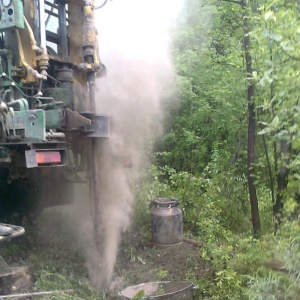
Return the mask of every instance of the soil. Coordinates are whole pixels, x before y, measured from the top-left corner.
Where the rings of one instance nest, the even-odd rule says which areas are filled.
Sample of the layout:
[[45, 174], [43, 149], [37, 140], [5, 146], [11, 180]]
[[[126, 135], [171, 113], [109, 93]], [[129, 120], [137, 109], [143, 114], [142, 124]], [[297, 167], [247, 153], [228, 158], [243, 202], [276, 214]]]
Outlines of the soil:
[[[106, 291], [106, 296], [107, 300], [121, 299], [118, 294], [128, 287], [144, 283], [168, 281], [188, 281], [196, 285], [198, 279], [202, 278], [210, 274], [209, 268], [207, 264], [201, 260], [201, 244], [192, 244], [195, 240], [189, 240], [184, 238], [183, 242], [177, 245], [164, 247], [155, 245], [151, 242], [151, 234], [143, 232], [138, 228], [131, 228], [124, 233], [120, 242], [118, 254], [114, 270], [114, 275], [111, 283], [109, 287]], [[32, 254], [38, 262], [38, 268], [42, 268], [45, 265], [53, 265], [59, 273], [74, 273], [73, 277], [83, 276], [85, 282], [87, 278], [87, 273], [82, 271], [86, 269], [84, 259], [78, 254], [76, 248], [72, 248], [75, 240], [69, 232], [69, 228], [64, 223], [65, 219], [64, 214], [57, 214], [54, 210], [50, 215], [48, 211], [46, 220], [40, 225], [46, 229], [46, 233], [40, 232], [37, 243], [29, 229], [23, 240], [17, 238], [14, 243], [18, 244], [24, 248], [24, 254], [22, 259], [30, 264], [32, 261]], [[26, 239], [31, 245], [31, 239], [34, 244], [34, 249], [26, 247]], [[7, 260], [11, 265], [14, 261]]]
[[194, 283], [200, 278], [209, 275], [209, 268], [207, 264], [200, 259], [201, 244], [195, 243], [198, 245], [190, 244], [195, 241], [186, 238], [181, 244], [170, 246], [160, 246], [154, 245], [151, 241], [151, 237], [146, 237], [135, 229], [130, 229], [123, 237], [121, 242], [120, 249], [115, 268], [115, 277], [107, 293], [108, 299], [118, 299], [117, 294], [127, 287], [149, 282], [172, 281], [189, 281]]
[[[110, 285], [106, 292], [107, 300], [120, 299], [118, 293], [128, 287], [131, 286], [149, 282], [172, 281], [189, 281], [193, 283], [197, 283], [197, 280], [210, 274], [209, 266], [201, 258], [201, 247], [200, 243], [196, 245], [189, 242], [194, 241], [184, 238], [183, 242], [177, 245], [165, 247], [154, 245], [151, 241], [151, 233], [148, 223], [145, 230], [145, 226], [132, 225], [121, 237], [116, 263], [114, 269], [114, 274]], [[49, 237], [49, 226], [56, 232], [60, 230], [56, 227], [52, 225], [58, 226], [62, 221], [56, 219], [61, 215], [54, 212], [52, 216], [48, 213], [48, 223], [50, 219], [51, 226], [44, 224], [47, 229], [47, 234]], [[63, 226], [67, 235], [69, 231], [68, 226]], [[70, 207], [66, 206], [65, 209], [66, 213], [70, 211]], [[64, 215], [61, 206], [58, 211]], [[70, 226], [74, 228], [75, 224]]]

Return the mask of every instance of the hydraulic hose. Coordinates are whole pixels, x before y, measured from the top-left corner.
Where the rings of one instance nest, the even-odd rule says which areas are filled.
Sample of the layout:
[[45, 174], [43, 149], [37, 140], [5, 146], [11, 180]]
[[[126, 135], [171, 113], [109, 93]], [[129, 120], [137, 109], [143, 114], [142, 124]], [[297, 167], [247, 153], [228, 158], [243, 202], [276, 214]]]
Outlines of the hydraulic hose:
[[39, 73], [39, 72], [35, 70], [26, 62], [25, 58], [21, 41], [19, 31], [17, 30], [15, 30], [17, 39], [19, 54], [22, 65], [29, 71], [33, 74], [34, 77], [40, 80], [47, 80], [47, 76]]
[[24, 22], [29, 34], [30, 39], [32, 46], [32, 50], [39, 53], [42, 53], [43, 51], [40, 47], [39, 48], [35, 39], [34, 34], [30, 25], [27, 20], [25, 16], [24, 17]]

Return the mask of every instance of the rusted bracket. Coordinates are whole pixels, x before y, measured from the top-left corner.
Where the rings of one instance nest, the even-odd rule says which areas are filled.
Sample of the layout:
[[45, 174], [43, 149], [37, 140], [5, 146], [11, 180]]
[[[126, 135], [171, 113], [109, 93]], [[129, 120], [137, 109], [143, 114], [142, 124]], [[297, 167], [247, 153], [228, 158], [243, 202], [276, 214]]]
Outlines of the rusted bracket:
[[97, 115], [90, 113], [83, 113], [82, 115], [90, 119], [91, 121], [91, 125], [85, 126], [83, 128], [83, 133], [84, 133], [86, 137], [99, 138], [109, 138], [110, 136], [110, 123], [111, 117], [106, 115]]

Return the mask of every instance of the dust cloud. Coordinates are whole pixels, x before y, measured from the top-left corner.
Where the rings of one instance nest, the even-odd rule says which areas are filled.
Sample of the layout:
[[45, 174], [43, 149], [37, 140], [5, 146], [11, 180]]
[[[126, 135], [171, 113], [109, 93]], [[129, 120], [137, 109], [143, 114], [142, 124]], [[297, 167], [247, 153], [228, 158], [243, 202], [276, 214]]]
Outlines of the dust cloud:
[[[149, 150], [152, 138], [161, 132], [162, 115], [161, 101], [169, 92], [173, 84], [174, 74], [170, 54], [170, 38], [169, 31], [174, 20], [181, 7], [181, 2], [173, 0], [116, 0], [108, 2], [102, 9], [96, 10], [96, 24], [99, 36], [99, 50], [102, 62], [107, 66], [107, 77], [97, 79], [96, 86], [97, 113], [111, 116], [112, 125], [110, 138], [97, 141], [97, 167], [99, 171], [99, 196], [98, 211], [100, 223], [98, 232], [101, 240], [100, 259], [96, 252], [95, 241], [90, 239], [86, 232], [93, 232], [92, 223], [86, 218], [82, 218], [81, 237], [87, 256], [87, 266], [94, 284], [99, 287], [104, 287], [108, 285], [112, 277], [118, 251], [120, 237], [130, 224], [131, 207], [134, 200], [132, 188], [138, 179], [141, 171], [147, 165]], [[96, 210], [91, 202], [91, 211]]]

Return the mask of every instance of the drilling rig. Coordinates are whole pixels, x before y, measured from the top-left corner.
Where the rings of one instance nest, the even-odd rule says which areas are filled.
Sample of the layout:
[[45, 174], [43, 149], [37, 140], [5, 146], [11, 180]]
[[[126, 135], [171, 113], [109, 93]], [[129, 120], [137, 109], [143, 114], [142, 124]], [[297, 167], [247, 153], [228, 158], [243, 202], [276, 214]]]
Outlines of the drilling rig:
[[96, 160], [96, 144], [98, 139], [110, 137], [110, 116], [96, 113], [95, 92], [95, 80], [106, 74], [106, 68], [100, 61], [98, 49], [98, 39], [94, 16], [95, 0], [0, 0], [0, 189], [0, 213], [2, 218], [5, 213], [16, 210], [33, 212], [37, 208], [69, 202], [72, 197], [63, 195], [78, 180], [80, 172], [87, 172], [86, 180], [90, 182], [90, 195], [96, 206], [97, 215], [98, 179], [98, 172]]

